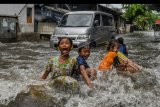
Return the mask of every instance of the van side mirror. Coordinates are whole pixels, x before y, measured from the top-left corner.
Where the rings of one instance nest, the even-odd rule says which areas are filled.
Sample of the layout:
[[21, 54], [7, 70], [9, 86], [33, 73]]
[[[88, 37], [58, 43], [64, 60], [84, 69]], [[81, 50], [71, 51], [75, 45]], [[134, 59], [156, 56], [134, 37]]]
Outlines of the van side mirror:
[[99, 26], [99, 21], [97, 20], [95, 20], [93, 24], [95, 26]]

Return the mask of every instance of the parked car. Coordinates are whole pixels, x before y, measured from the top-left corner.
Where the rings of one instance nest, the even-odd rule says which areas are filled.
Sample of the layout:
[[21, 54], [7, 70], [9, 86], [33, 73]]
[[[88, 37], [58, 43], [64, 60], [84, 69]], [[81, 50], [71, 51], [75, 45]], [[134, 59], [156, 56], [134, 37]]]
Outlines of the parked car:
[[114, 38], [115, 34], [115, 27], [113, 15], [106, 13], [98, 11], [76, 11], [72, 12], [69, 12], [64, 15], [56, 28], [50, 39], [50, 44], [51, 48], [56, 46], [58, 42], [58, 39], [64, 36], [71, 38], [73, 40], [73, 44], [76, 45], [77, 45], [81, 42], [87, 42], [91, 43], [92, 46], [96, 46], [96, 45], [105, 43], [112, 38]]

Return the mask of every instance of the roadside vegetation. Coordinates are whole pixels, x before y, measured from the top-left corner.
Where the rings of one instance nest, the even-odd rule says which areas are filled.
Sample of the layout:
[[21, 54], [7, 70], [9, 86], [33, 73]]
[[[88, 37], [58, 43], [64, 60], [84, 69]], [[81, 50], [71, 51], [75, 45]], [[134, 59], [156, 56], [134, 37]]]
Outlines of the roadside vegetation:
[[160, 5], [150, 4], [122, 4], [123, 10], [125, 11], [122, 15], [122, 17], [126, 19], [127, 23], [132, 24], [133, 24], [134, 28], [134, 29], [139, 30], [151, 30], [153, 25], [156, 20], [160, 19], [160, 12], [159, 14], [160, 9]]

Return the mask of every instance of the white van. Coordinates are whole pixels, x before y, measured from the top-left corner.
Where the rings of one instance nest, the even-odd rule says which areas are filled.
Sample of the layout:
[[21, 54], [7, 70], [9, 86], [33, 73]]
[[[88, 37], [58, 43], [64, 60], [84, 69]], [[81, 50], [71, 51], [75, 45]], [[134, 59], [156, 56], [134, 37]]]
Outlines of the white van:
[[115, 34], [115, 27], [113, 15], [106, 13], [98, 11], [76, 11], [72, 12], [69, 12], [64, 15], [61, 20], [57, 28], [56, 26], [55, 30], [50, 39], [50, 44], [51, 48], [56, 46], [60, 37], [68, 37], [72, 39], [74, 45], [78, 45], [81, 42], [88, 42], [95, 46], [99, 44], [105, 43], [112, 38], [114, 38]]

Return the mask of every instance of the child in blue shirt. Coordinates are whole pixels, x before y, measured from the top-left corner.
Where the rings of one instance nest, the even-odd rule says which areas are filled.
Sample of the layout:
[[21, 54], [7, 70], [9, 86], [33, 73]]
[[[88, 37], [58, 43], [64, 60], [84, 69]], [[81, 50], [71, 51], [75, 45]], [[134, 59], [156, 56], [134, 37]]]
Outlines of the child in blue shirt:
[[116, 40], [119, 42], [120, 46], [119, 51], [121, 52], [126, 56], [128, 56], [128, 52], [125, 44], [124, 45], [124, 41], [122, 37], [120, 37]]
[[78, 67], [78, 71], [82, 76], [85, 81], [86, 81], [87, 85], [91, 88], [93, 88], [93, 86], [92, 79], [93, 81], [96, 77], [96, 70], [92, 68], [90, 68], [86, 61], [90, 55], [90, 45], [86, 42], [81, 42], [78, 47], [78, 52], [79, 56], [77, 58]]

